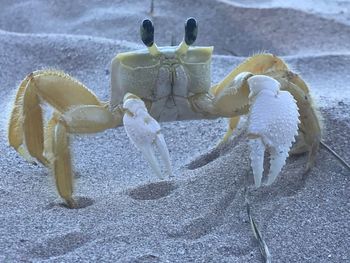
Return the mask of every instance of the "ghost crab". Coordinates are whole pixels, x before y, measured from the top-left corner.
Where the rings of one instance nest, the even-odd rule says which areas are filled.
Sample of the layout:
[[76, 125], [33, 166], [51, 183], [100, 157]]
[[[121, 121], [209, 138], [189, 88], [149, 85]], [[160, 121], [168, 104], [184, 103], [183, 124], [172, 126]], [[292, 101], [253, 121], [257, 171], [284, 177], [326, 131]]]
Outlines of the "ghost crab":
[[[271, 54], [259, 54], [249, 58], [232, 71], [219, 83], [211, 87], [210, 68], [213, 47], [190, 47], [197, 38], [197, 21], [190, 17], [185, 24], [185, 37], [178, 47], [162, 47], [158, 48], [154, 42], [154, 28], [151, 20], [144, 20], [141, 25], [141, 38], [147, 49], [118, 54], [112, 61], [111, 70], [111, 101], [102, 102], [89, 90], [83, 84], [62, 72], [49, 70], [36, 71], [28, 75], [19, 86], [9, 124], [9, 144], [27, 159], [34, 158], [53, 170], [58, 192], [70, 207], [74, 207], [72, 168], [69, 147], [69, 134], [80, 133], [95, 133], [124, 124], [127, 134], [136, 147], [140, 149], [156, 174], [161, 177], [162, 173], [152, 146], [157, 145], [167, 171], [171, 175], [171, 165], [168, 150], [157, 121], [165, 121], [199, 119], [210, 119], [220, 117], [230, 118], [229, 128], [223, 140], [227, 140], [237, 126], [240, 116], [248, 114], [248, 125], [247, 132], [251, 149], [251, 161], [256, 187], [261, 185], [265, 149], [269, 150], [271, 166], [267, 184], [271, 184], [282, 169], [299, 127], [298, 141], [293, 148], [293, 153], [309, 152], [308, 169], [313, 165], [321, 134], [319, 121], [306, 84], [297, 74], [291, 72], [281, 59]], [[53, 108], [53, 114], [48, 121], [44, 121], [42, 103], [47, 104]]]

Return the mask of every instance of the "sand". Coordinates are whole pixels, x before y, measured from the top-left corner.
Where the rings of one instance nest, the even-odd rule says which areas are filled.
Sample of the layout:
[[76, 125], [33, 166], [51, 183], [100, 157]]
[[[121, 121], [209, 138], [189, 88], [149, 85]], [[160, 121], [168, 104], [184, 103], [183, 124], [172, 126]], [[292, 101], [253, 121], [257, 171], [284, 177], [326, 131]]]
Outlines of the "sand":
[[7, 143], [8, 117], [18, 84], [29, 73], [37, 69], [52, 68], [62, 70], [77, 78], [94, 91], [101, 100], [109, 100], [109, 63], [117, 53], [142, 48], [138, 32], [140, 22], [146, 17], [151, 17], [155, 24], [157, 45], [168, 45], [172, 42], [179, 43], [183, 36], [183, 23], [188, 16], [196, 17], [200, 24], [197, 45], [215, 45], [212, 67], [212, 83], [218, 81], [248, 56], [261, 51], [272, 52], [282, 57], [309, 83], [324, 120], [324, 140], [350, 163], [350, 121], [350, 1], [313, 1], [298, 5], [293, 1], [209, 1], [154, 1], [154, 10], [150, 15], [150, 1], [3, 1], [0, 10], [0, 190], [0, 262], [259, 262], [263, 261], [249, 224], [244, 203], [244, 187], [249, 184], [253, 214], [269, 247], [273, 262], [350, 262], [350, 173], [322, 148], [317, 155], [316, 165], [308, 175], [303, 175], [307, 156], [290, 157], [283, 171], [272, 186], [253, 190], [253, 178], [249, 166], [249, 153], [246, 141], [242, 138], [233, 140], [221, 150], [212, 150], [225, 132], [227, 123], [226, 119], [162, 123], [163, 132], [169, 147], [175, 175], [173, 179], [160, 182], [139, 153], [129, 141], [123, 127], [88, 136], [72, 136], [72, 149], [76, 174], [75, 192], [80, 208], [71, 210], [64, 207], [56, 192], [51, 172], [43, 166], [26, 163]]

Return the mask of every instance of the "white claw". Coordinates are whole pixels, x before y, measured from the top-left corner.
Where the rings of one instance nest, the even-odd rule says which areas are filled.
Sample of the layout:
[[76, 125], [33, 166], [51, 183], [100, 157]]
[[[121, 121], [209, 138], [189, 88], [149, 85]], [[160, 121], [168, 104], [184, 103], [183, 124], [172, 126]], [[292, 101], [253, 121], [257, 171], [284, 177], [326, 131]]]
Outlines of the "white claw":
[[254, 177], [255, 187], [260, 187], [261, 186], [261, 182], [264, 169], [263, 165], [264, 161], [264, 157], [265, 147], [260, 137], [255, 139], [253, 139], [249, 140], [249, 144], [251, 149], [250, 160], [251, 158], [251, 166], [253, 171]]
[[161, 129], [158, 122], [150, 116], [143, 101], [135, 95], [129, 93], [124, 96], [123, 107], [125, 111], [126, 111], [123, 118], [124, 127], [128, 136], [134, 145], [141, 151], [145, 158], [147, 160], [157, 176], [161, 179], [163, 179], [161, 169], [155, 154], [155, 148], [157, 147], [166, 169], [171, 177], [172, 175], [172, 171], [169, 153], [168, 149], [163, 136], [161, 133]]
[[262, 75], [257, 75], [248, 79], [248, 83], [250, 90], [249, 100], [250, 98], [250, 110], [248, 128], [248, 138], [250, 138], [251, 153], [250, 158], [255, 180], [255, 185], [260, 186], [263, 170], [263, 163], [265, 148], [270, 152], [270, 169], [267, 182], [267, 185], [272, 184], [284, 166], [289, 151], [294, 141], [298, 131], [299, 117], [298, 108], [292, 95], [286, 91], [280, 91], [280, 84], [273, 78]]
[[[149, 163], [152, 168], [159, 179], [163, 180], [164, 179], [162, 174], [161, 171], [158, 161], [157, 161], [153, 147], [151, 145], [149, 146], [140, 146], [138, 147], [140, 151], [141, 151], [145, 158]], [[135, 146], [137, 145], [134, 142]]]
[[157, 134], [155, 142], [157, 146], [160, 153], [161, 158], [162, 158], [165, 165], [166, 169], [168, 172], [170, 177], [172, 177], [173, 176], [172, 169], [169, 152], [163, 135], [159, 133], [160, 134]]
[[274, 148], [272, 148], [270, 154], [270, 170], [268, 176], [267, 185], [271, 185], [275, 180], [279, 173], [282, 169], [288, 156], [288, 154], [289, 148], [285, 149], [281, 149], [277, 150]]

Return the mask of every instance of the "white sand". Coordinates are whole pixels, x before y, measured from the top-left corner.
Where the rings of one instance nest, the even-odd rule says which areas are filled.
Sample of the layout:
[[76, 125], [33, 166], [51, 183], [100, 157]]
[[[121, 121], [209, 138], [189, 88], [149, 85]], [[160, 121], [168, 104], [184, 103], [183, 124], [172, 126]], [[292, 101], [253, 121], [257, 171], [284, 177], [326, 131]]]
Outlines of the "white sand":
[[[75, 193], [84, 208], [71, 210], [62, 206], [62, 200], [57, 196], [52, 177], [47, 169], [27, 163], [8, 145], [6, 135], [8, 114], [18, 84], [29, 72], [43, 68], [54, 68], [62, 70], [81, 80], [103, 100], [109, 99], [109, 61], [118, 53], [142, 47], [138, 31], [141, 20], [149, 15], [150, 1], [35, 1], [3, 1], [0, 10], [0, 153], [0, 262], [259, 262], [263, 261], [247, 220], [243, 193], [244, 185], [254, 183], [249, 170], [248, 150], [245, 141], [234, 142], [222, 152], [214, 152], [196, 159], [212, 149], [225, 132], [227, 120], [176, 122], [162, 124], [176, 174], [174, 181], [159, 182], [141, 156], [130, 143], [122, 127], [90, 136], [74, 136], [72, 145], [77, 179]], [[217, 82], [247, 56], [261, 50], [269, 51], [281, 56], [309, 83], [321, 109], [325, 124], [324, 140], [349, 162], [350, 81], [350, 1], [314, 2], [297, 6], [290, 1], [198, 1], [155, 1], [154, 20], [157, 45], [169, 45], [172, 38], [179, 42], [183, 35], [183, 23], [188, 16], [197, 17], [200, 26], [197, 45], [215, 45], [212, 74], [213, 82]], [[274, 262], [350, 262], [350, 174], [332, 157], [321, 149], [317, 157], [316, 166], [307, 177], [302, 177], [307, 156], [291, 157], [278, 179], [273, 185], [252, 192], [253, 212], [269, 247]], [[192, 161], [191, 166], [199, 168], [190, 170], [185, 167]]]

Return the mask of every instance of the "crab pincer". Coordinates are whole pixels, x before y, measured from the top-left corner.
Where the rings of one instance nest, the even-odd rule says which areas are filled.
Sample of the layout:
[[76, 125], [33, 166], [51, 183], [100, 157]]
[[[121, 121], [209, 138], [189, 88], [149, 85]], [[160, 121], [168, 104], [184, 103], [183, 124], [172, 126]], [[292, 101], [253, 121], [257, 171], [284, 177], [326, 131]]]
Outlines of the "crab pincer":
[[124, 96], [123, 105], [125, 112], [123, 119], [125, 129], [128, 136], [132, 142], [142, 153], [156, 174], [161, 179], [163, 179], [161, 169], [156, 157], [154, 149], [158, 148], [160, 156], [170, 177], [172, 176], [172, 168], [168, 149], [164, 137], [161, 133], [161, 129], [159, 123], [155, 119], [150, 116], [144, 103], [138, 96], [128, 93]]
[[248, 83], [250, 90], [249, 98], [251, 106], [248, 121], [248, 132], [249, 144], [251, 148], [250, 158], [254, 176], [255, 186], [260, 187], [264, 168], [263, 166], [265, 149], [270, 152], [270, 168], [266, 185], [272, 184], [280, 172], [284, 165], [293, 142], [295, 141], [295, 137], [298, 133], [299, 115], [297, 104], [293, 97], [289, 92], [280, 90], [280, 83], [271, 77], [260, 75], [256, 75], [248, 79]]

